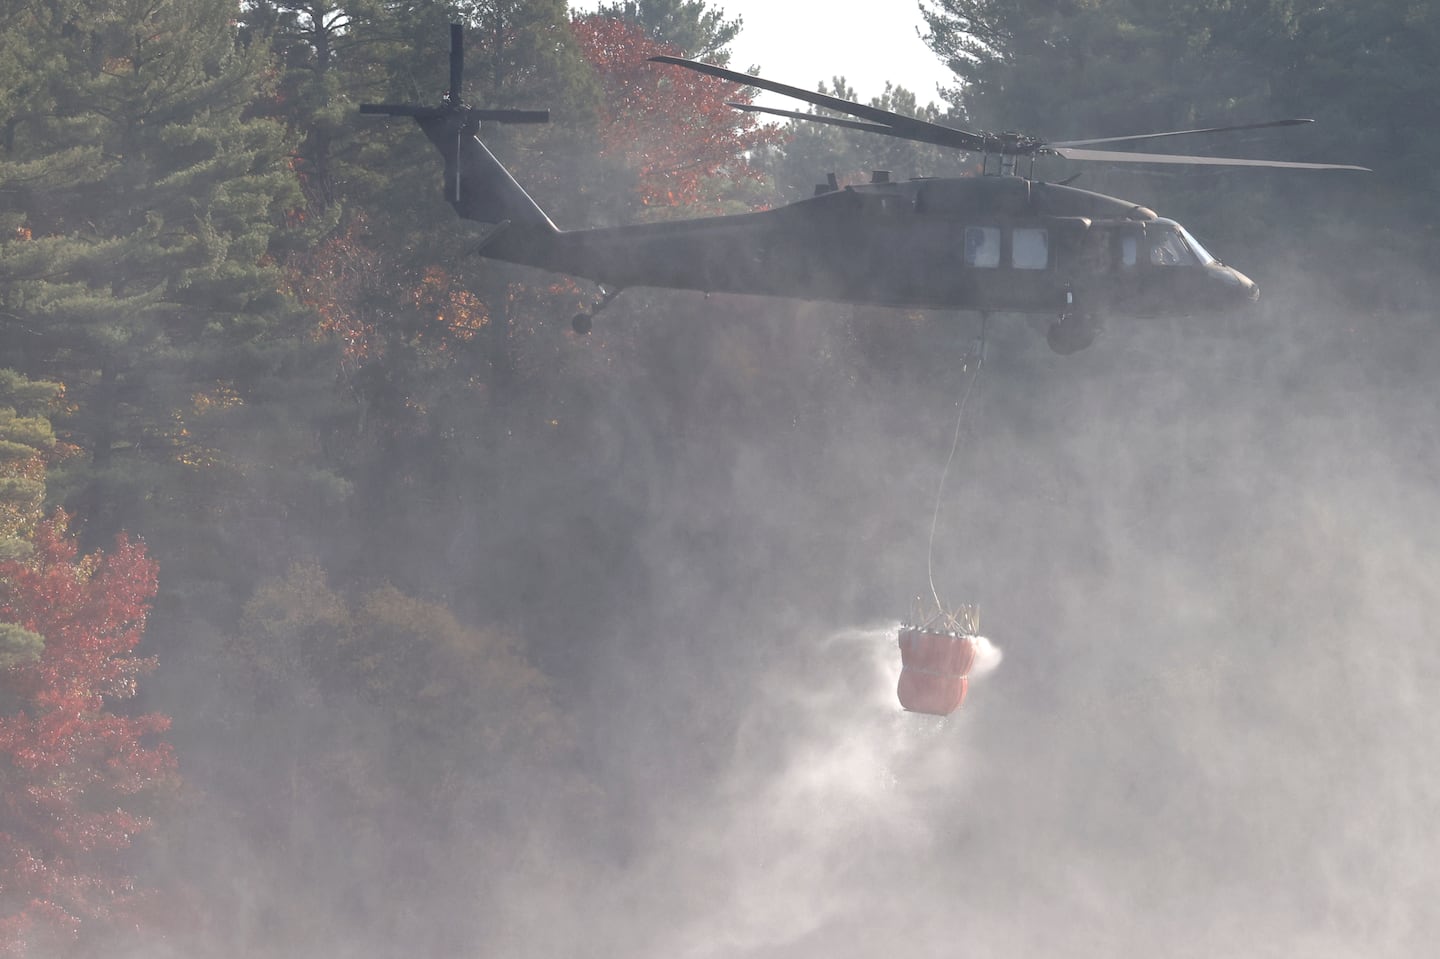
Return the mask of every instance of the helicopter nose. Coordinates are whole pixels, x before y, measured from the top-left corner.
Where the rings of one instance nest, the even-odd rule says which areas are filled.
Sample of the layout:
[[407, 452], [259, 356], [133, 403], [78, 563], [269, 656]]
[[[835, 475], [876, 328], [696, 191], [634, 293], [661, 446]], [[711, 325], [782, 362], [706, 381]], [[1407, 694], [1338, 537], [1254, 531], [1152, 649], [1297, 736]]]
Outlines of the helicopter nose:
[[1241, 291], [1247, 304], [1256, 304], [1260, 299], [1260, 290], [1257, 284], [1251, 279], [1237, 271], [1236, 276], [1240, 283]]
[[1226, 288], [1226, 299], [1233, 305], [1244, 306], [1257, 303], [1260, 297], [1260, 293], [1258, 285], [1245, 275], [1230, 267], [1219, 267], [1219, 278]]

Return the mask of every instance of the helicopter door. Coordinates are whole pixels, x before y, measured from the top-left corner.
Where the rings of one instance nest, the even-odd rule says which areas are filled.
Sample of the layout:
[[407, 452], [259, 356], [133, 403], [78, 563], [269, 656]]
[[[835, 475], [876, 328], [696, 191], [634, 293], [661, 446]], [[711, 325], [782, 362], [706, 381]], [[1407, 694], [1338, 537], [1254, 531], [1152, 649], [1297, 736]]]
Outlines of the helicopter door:
[[1092, 220], [1087, 217], [1047, 217], [1043, 220], [1049, 232], [1049, 242], [1052, 264], [1050, 272], [1044, 279], [1047, 291], [1042, 305], [1043, 311], [1064, 312], [1073, 304], [1073, 299], [1067, 297], [1067, 293], [1089, 300], [1096, 274], [1108, 269], [1108, 236], [1101, 230], [1092, 229]]
[[1030, 224], [1021, 223], [1013, 226], [1009, 233], [1008, 279], [1011, 287], [1012, 302], [1025, 312], [1046, 312], [1057, 309], [1061, 298], [1057, 289], [1053, 267], [1056, 259], [1057, 245], [1052, 223]]
[[1101, 309], [1123, 312], [1135, 312], [1139, 303], [1144, 298], [1145, 276], [1149, 263], [1144, 224], [1136, 221], [1120, 221], [1104, 232], [1108, 247], [1108, 256], [1095, 279], [1096, 291], [1092, 298]]
[[1145, 305], [1153, 315], [1188, 315], [1202, 309], [1210, 294], [1210, 277], [1205, 268], [1214, 258], [1191, 238], [1181, 225], [1172, 220], [1158, 218], [1145, 224], [1149, 263], [1142, 286], [1149, 295], [1145, 297]]

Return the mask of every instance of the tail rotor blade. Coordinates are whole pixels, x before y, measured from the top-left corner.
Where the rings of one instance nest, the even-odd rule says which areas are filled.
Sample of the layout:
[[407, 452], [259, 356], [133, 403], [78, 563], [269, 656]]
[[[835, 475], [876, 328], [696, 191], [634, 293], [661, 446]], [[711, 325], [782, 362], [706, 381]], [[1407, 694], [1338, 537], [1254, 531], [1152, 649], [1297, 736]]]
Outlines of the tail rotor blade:
[[464, 61], [463, 36], [462, 24], [452, 23], [450, 27], [450, 61], [449, 92], [450, 102], [457, 105], [461, 102], [462, 92]]

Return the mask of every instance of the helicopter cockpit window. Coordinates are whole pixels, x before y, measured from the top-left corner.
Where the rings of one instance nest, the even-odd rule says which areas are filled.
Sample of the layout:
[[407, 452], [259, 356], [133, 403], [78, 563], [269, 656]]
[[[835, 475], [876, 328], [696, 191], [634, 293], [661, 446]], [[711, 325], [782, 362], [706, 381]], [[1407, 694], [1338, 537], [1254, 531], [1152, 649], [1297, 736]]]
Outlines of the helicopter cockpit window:
[[1202, 267], [1217, 262], [1216, 258], [1207, 251], [1183, 226], [1176, 224], [1176, 228], [1184, 239], [1191, 250], [1196, 255]]
[[965, 260], [966, 266], [985, 268], [997, 268], [1000, 263], [1000, 229], [996, 227], [972, 227], [964, 229]]
[[1042, 270], [1048, 267], [1048, 231], [1042, 228], [1017, 228], [1012, 231], [1012, 263], [1014, 268]]
[[1151, 242], [1150, 247], [1151, 264], [1159, 266], [1194, 266], [1198, 264], [1198, 259], [1185, 242], [1177, 226], [1173, 224], [1152, 225], [1147, 232]]

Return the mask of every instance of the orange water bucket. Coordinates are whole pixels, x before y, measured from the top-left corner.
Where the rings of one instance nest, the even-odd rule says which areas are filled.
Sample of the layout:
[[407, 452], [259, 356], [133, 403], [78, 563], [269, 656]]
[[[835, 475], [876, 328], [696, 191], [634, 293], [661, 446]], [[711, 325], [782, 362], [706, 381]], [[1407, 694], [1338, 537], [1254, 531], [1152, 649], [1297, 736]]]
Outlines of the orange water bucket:
[[943, 716], [951, 714], [962, 705], [968, 688], [968, 674], [974, 663], [977, 649], [975, 636], [927, 628], [902, 626], [898, 639], [902, 660], [902, 670], [897, 689], [898, 698], [903, 708], [910, 711]]

